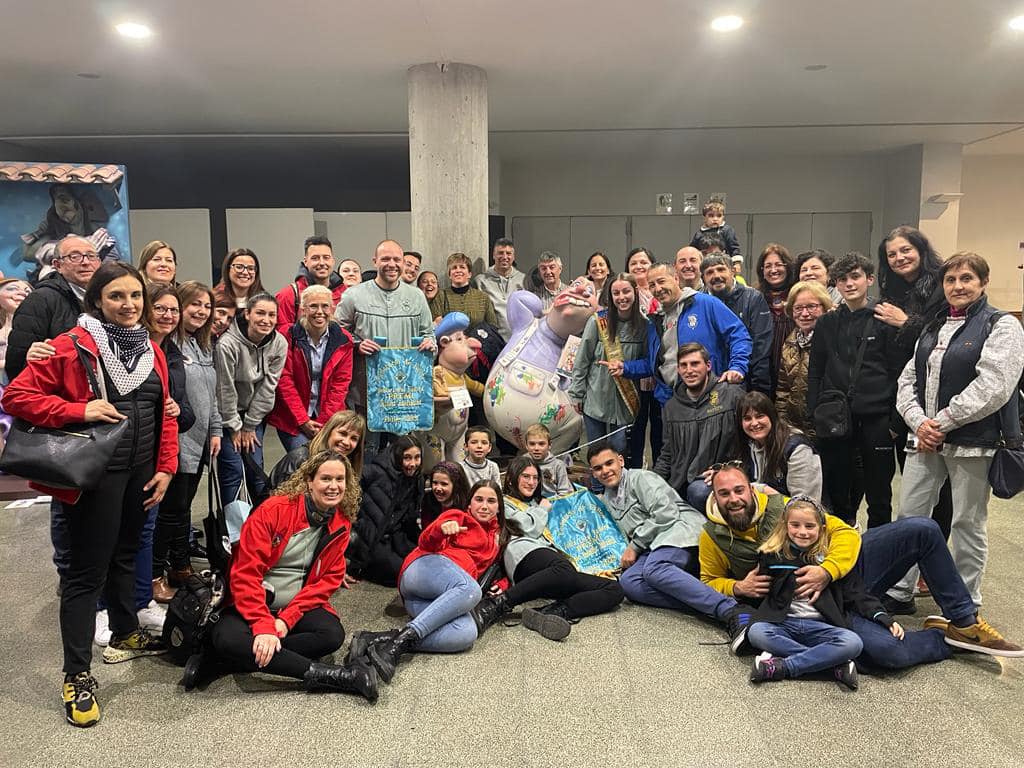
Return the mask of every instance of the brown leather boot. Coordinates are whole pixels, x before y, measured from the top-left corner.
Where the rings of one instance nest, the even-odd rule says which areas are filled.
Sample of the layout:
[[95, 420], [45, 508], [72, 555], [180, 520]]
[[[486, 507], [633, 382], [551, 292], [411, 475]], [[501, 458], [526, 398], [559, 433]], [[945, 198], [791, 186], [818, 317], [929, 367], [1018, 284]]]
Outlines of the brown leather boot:
[[169, 569], [167, 576], [167, 583], [172, 587], [183, 587], [189, 577], [195, 574], [191, 565], [188, 565], [180, 569]]
[[158, 603], [165, 604], [169, 603], [176, 593], [177, 589], [170, 586], [164, 577], [160, 577], [152, 580], [152, 585], [153, 599]]

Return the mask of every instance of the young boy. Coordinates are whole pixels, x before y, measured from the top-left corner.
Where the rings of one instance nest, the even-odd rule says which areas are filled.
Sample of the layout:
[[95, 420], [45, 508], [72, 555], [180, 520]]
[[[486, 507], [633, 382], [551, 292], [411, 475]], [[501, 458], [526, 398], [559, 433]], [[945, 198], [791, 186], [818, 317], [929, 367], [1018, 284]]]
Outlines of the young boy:
[[541, 424], [534, 424], [527, 428], [525, 435], [527, 454], [540, 466], [541, 474], [542, 495], [546, 497], [554, 497], [572, 493], [574, 489], [569, 479], [565, 463], [560, 459], [555, 458], [550, 452], [550, 432], [547, 427]]
[[740, 245], [737, 238], [735, 230], [729, 225], [724, 222], [725, 210], [725, 204], [717, 198], [712, 198], [702, 207], [703, 225], [693, 236], [690, 245], [696, 248], [700, 248], [699, 241], [702, 235], [711, 234], [718, 234], [724, 242], [725, 249], [729, 255], [736, 255], [741, 253]]
[[[894, 414], [896, 383], [904, 361], [910, 354], [897, 346], [895, 329], [873, 318], [874, 302], [866, 293], [874, 281], [874, 263], [862, 254], [853, 252], [837, 260], [829, 271], [845, 303], [819, 319], [814, 329], [809, 356], [807, 406], [812, 415], [828, 390], [845, 399], [851, 417], [847, 435], [831, 438], [818, 427], [818, 442], [824, 485], [835, 515], [851, 525], [855, 523], [857, 510], [851, 502], [850, 479], [858, 450], [863, 460], [865, 494], [868, 504], [868, 527], [874, 527], [892, 521], [891, 486], [895, 463], [890, 426]], [[860, 368], [855, 364], [862, 344], [863, 350]]]
[[491, 432], [489, 428], [482, 426], [470, 426], [465, 433], [465, 457], [460, 463], [466, 474], [470, 487], [481, 480], [492, 480], [500, 485], [501, 484], [499, 469], [495, 462], [487, 458], [491, 450], [492, 442]]

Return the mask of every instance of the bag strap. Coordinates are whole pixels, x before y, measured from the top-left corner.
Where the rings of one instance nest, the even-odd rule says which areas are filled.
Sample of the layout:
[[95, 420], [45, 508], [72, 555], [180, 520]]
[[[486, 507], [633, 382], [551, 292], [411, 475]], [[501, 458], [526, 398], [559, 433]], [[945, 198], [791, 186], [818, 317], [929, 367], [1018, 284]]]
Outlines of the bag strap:
[[97, 399], [106, 400], [106, 387], [100, 383], [85, 350], [78, 341], [78, 336], [71, 332], [67, 332], [72, 340], [77, 353], [78, 358], [85, 371], [89, 383], [94, 395]]
[[873, 327], [875, 322], [873, 317], [869, 317], [868, 321], [865, 325], [863, 334], [859, 345], [854, 365], [851, 370], [849, 386], [847, 392], [847, 401], [852, 404], [857, 377], [861, 369], [870, 331]]

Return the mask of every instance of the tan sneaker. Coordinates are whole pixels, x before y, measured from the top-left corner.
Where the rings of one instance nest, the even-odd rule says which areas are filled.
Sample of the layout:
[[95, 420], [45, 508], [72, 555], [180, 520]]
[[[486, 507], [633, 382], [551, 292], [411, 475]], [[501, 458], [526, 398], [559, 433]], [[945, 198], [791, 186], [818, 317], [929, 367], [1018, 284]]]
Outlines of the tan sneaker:
[[1004, 639], [1000, 633], [979, 616], [977, 623], [966, 627], [957, 627], [950, 622], [947, 626], [945, 640], [947, 644], [967, 650], [995, 656], [1010, 657], [1024, 657], [1024, 648]]
[[950, 624], [950, 620], [940, 615], [930, 615], [926, 617], [923, 625], [923, 629], [939, 629], [945, 632]]

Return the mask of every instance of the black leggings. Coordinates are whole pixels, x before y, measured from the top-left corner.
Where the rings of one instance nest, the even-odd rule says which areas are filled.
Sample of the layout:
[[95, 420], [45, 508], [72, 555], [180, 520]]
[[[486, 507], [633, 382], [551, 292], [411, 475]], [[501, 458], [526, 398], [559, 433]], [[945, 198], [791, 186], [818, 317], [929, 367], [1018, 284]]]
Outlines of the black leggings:
[[97, 600], [102, 593], [108, 607], [110, 627], [115, 636], [122, 637], [139, 628], [135, 605], [135, 559], [143, 526], [148, 516], [142, 505], [150, 493], [142, 489], [154, 475], [153, 463], [128, 470], [107, 472], [97, 488], [83, 492], [76, 505], [64, 505], [68, 525], [69, 565], [61, 580], [60, 623], [64, 654], [64, 673], [73, 675], [90, 669]]
[[372, 551], [368, 562], [361, 572], [359, 577], [380, 585], [388, 587], [396, 587], [398, 576], [405, 558], [398, 555], [394, 550], [390, 539], [377, 544]]
[[565, 605], [569, 618], [580, 618], [612, 610], [622, 602], [625, 594], [616, 580], [579, 572], [567, 556], [556, 550], [544, 547], [533, 551], [526, 555], [515, 568], [514, 583], [506, 592], [510, 607], [539, 598], [559, 599]]
[[260, 668], [256, 664], [253, 649], [254, 636], [250, 625], [233, 607], [225, 611], [213, 626], [210, 642], [220, 662], [232, 671], [247, 672], [263, 672], [301, 680], [312, 662], [339, 649], [344, 642], [344, 630], [337, 616], [323, 608], [316, 608], [306, 613], [281, 640], [281, 649], [274, 654], [267, 666]]
[[191, 506], [198, 489], [202, 471], [195, 473], [178, 473], [173, 477], [159, 508], [155, 527], [153, 545], [153, 579], [158, 578], [164, 575], [165, 568], [180, 570], [190, 565], [189, 552], [189, 531], [191, 520]]

